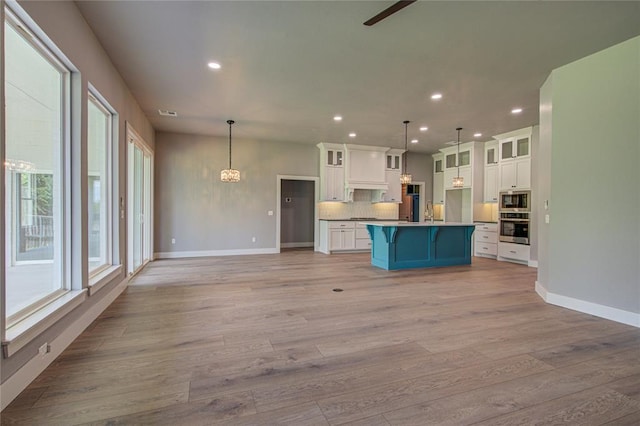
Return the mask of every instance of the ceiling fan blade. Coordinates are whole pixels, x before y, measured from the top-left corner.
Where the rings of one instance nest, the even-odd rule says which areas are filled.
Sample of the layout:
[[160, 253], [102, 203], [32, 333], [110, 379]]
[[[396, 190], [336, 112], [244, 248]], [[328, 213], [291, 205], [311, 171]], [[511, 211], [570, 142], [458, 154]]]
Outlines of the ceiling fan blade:
[[384, 19], [396, 12], [415, 2], [417, 0], [408, 0], [406, 1], [398, 1], [389, 7], [368, 20], [363, 24], [367, 26], [371, 26]]

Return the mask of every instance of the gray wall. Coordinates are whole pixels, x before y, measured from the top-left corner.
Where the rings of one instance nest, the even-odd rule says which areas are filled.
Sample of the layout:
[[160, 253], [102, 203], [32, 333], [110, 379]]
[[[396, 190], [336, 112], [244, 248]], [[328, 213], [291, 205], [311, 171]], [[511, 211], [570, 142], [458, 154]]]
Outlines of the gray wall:
[[300, 243], [314, 243], [314, 215], [316, 200], [314, 189], [315, 183], [311, 181], [287, 180], [282, 180], [281, 189], [281, 244]]
[[[555, 70], [543, 88], [542, 95], [545, 106], [551, 93], [552, 110], [551, 114], [552, 126], [545, 122], [544, 143], [551, 146], [551, 165], [550, 224], [540, 228], [541, 242], [548, 238], [548, 252], [539, 258], [548, 262], [548, 271], [544, 268], [538, 278], [549, 292], [634, 313], [640, 313], [640, 166], [640, 36]], [[540, 164], [540, 169], [549, 168], [549, 164]]]
[[[154, 146], [154, 132], [146, 117], [77, 8], [74, 2], [43, 2], [21, 1], [20, 5], [53, 42], [66, 56], [78, 70], [73, 77], [72, 88], [76, 91], [73, 100], [76, 107], [72, 111], [74, 122], [82, 125], [73, 128], [72, 152], [75, 158], [80, 158], [82, 164], [74, 165], [73, 191], [83, 194], [72, 207], [73, 222], [75, 238], [72, 242], [75, 258], [82, 261], [73, 264], [73, 276], [85, 286], [87, 282], [86, 266], [82, 266], [82, 271], [77, 265], [86, 262], [86, 229], [76, 232], [82, 223], [86, 224], [86, 179], [81, 171], [86, 171], [86, 112], [88, 83], [91, 83], [118, 113], [118, 153], [119, 169], [116, 177], [119, 194], [126, 199], [126, 153], [125, 122], [130, 122], [149, 145]], [[122, 274], [89, 298], [81, 305], [11, 357], [0, 361], [1, 379], [3, 383], [32, 358], [37, 356], [37, 348], [45, 342], [50, 342], [62, 333], [78, 318], [108, 294], [110, 290], [125, 279], [124, 269]], [[126, 249], [127, 245], [125, 223], [116, 221], [115, 226], [118, 230], [119, 242], [118, 250], [121, 258], [126, 259]], [[4, 102], [0, 102], [0, 108], [4, 108]], [[2, 229], [4, 237], [4, 219]]]
[[407, 159], [407, 169], [412, 175], [412, 180], [415, 182], [425, 182], [425, 195], [424, 193], [425, 200], [432, 200], [433, 186], [433, 161], [431, 155], [413, 152], [409, 151]]
[[[538, 259], [538, 237], [537, 232], [538, 224], [540, 217], [536, 207], [539, 203], [540, 196], [538, 192], [538, 173], [540, 172], [538, 169], [539, 143], [539, 134], [540, 130], [538, 125], [532, 127], [532, 131], [530, 147], [531, 157], [531, 198], [532, 208], [530, 218], [530, 261], [536, 262]], [[541, 173], [545, 173], [544, 169]]]
[[[228, 139], [205, 136], [158, 132], [156, 136], [154, 205], [155, 209], [154, 237], [156, 253], [231, 250], [267, 249], [276, 247], [276, 239], [277, 175], [319, 176], [319, 150], [315, 145], [249, 140], [233, 137], [232, 166], [241, 172], [241, 181], [233, 184], [220, 182], [220, 170], [228, 166]], [[236, 117], [235, 134], [239, 134], [242, 120]], [[273, 216], [268, 216], [268, 211], [273, 211]], [[172, 238], [176, 240], [175, 244], [170, 243]]]
[[537, 144], [535, 157], [537, 165], [536, 180], [535, 202], [532, 206], [532, 212], [537, 211], [537, 247], [538, 273], [537, 282], [546, 287], [549, 282], [549, 271], [550, 265], [549, 252], [550, 226], [544, 223], [546, 214], [550, 212], [545, 209], [545, 201], [551, 200], [551, 151], [552, 141], [551, 137], [552, 125], [552, 86], [553, 76], [549, 77], [540, 89], [540, 110], [539, 143]]

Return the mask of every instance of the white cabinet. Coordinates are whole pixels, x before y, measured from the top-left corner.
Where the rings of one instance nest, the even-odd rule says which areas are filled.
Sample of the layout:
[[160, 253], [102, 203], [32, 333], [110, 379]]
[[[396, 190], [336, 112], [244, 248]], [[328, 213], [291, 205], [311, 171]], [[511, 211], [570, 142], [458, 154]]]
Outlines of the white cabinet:
[[497, 166], [498, 162], [498, 141], [490, 141], [485, 143], [484, 152], [484, 167], [495, 165]]
[[440, 153], [434, 154], [432, 156], [434, 162], [433, 169], [433, 204], [444, 204], [444, 154]]
[[463, 178], [463, 184], [462, 188], [472, 188], [472, 169], [469, 165], [465, 167], [460, 167], [458, 172], [458, 168], [449, 169], [445, 169], [444, 176], [444, 189], [454, 189], [453, 184], [453, 178], [459, 176]]
[[320, 189], [322, 201], [345, 201], [345, 179], [344, 156], [344, 150], [342, 145], [321, 143], [317, 145], [320, 150]]
[[510, 243], [502, 242], [498, 242], [498, 260], [505, 260], [529, 265], [528, 264], [530, 256], [530, 247], [529, 245]]
[[402, 187], [400, 179], [402, 171], [402, 155], [405, 150], [397, 149], [389, 149], [386, 153], [386, 163], [385, 180], [388, 186], [388, 188], [384, 194], [382, 201], [393, 203], [402, 203]]
[[513, 161], [501, 162], [499, 166], [500, 170], [500, 190], [525, 189], [529, 189], [531, 185], [531, 163], [530, 158], [525, 158], [523, 159], [518, 159]]
[[349, 250], [355, 249], [355, 229], [351, 228], [352, 229], [330, 229], [330, 251]]
[[472, 165], [474, 153], [474, 143], [465, 143], [455, 147], [445, 148], [440, 150], [444, 155], [444, 189], [453, 189], [453, 178], [459, 176], [463, 177], [463, 188], [471, 188], [473, 183], [473, 170]]
[[483, 199], [485, 203], [497, 203], [498, 200], [499, 184], [498, 153], [498, 142], [496, 141], [485, 142], [484, 149], [484, 182]]
[[398, 203], [402, 203], [402, 193], [401, 174], [401, 170], [386, 170], [386, 180], [388, 185], [388, 189], [385, 193], [383, 199], [384, 202]]
[[386, 159], [386, 170], [401, 170], [401, 159], [403, 151], [399, 150], [392, 149], [387, 152]]
[[322, 193], [322, 199], [325, 201], [344, 201], [344, 167], [336, 167], [326, 166], [325, 171]]
[[357, 223], [355, 229], [355, 250], [371, 250], [372, 243], [368, 232], [365, 225]]
[[532, 128], [529, 127], [493, 137], [498, 140], [499, 146], [499, 190], [528, 189], [531, 187], [531, 140]]
[[498, 195], [499, 169], [497, 165], [493, 165], [489, 166], [486, 165], [484, 171], [484, 203], [497, 203], [498, 199]]
[[520, 135], [499, 140], [500, 148], [500, 161], [502, 161], [519, 158], [530, 157], [530, 145], [531, 133]]
[[481, 224], [476, 224], [476, 228], [474, 234], [474, 255], [478, 256], [496, 258], [497, 254], [497, 245], [498, 241], [497, 232], [497, 223], [483, 223]]
[[338, 221], [320, 220], [320, 238], [319, 251], [326, 254], [331, 254], [332, 252], [349, 251], [359, 251], [370, 250], [371, 246], [369, 235], [365, 225], [361, 225], [354, 221]]

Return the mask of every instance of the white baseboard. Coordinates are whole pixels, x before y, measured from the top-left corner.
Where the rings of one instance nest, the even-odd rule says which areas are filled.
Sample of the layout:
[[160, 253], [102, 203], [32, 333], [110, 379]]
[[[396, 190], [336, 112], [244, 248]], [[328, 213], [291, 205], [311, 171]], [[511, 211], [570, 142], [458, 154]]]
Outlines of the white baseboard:
[[536, 260], [529, 260], [528, 262], [528, 266], [531, 267], [538, 268], [538, 261]]
[[314, 243], [313, 241], [311, 242], [298, 242], [282, 243], [280, 244], [281, 248], [299, 248], [314, 247]]
[[640, 314], [590, 302], [549, 292], [543, 285], [536, 281], [535, 286], [535, 290], [544, 301], [551, 304], [614, 321], [640, 328]]
[[264, 248], [260, 249], [245, 249], [223, 250], [214, 250], [192, 251], [161, 252], [154, 253], [154, 259], [170, 259], [177, 258], [200, 257], [232, 256], [239, 255], [273, 254], [279, 253], [279, 249], [275, 248]]
[[49, 343], [50, 351], [43, 355], [37, 354], [32, 358], [15, 373], [0, 385], [0, 402], [1, 406], [0, 411], [4, 409], [74, 341], [127, 287], [128, 279], [125, 279], [115, 287], [115, 288], [75, 321], [61, 334]]

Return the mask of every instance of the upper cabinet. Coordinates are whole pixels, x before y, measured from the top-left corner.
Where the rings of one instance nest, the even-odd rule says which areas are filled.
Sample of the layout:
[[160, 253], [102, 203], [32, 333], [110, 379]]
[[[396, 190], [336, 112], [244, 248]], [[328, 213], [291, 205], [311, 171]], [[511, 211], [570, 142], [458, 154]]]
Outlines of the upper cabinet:
[[530, 157], [530, 140], [531, 136], [530, 133], [514, 137], [499, 140], [500, 148], [500, 161], [505, 161], [514, 160], [519, 158]]
[[405, 151], [386, 147], [346, 144], [320, 143], [316, 145], [320, 150], [320, 171], [321, 201], [353, 201], [355, 190], [365, 190], [371, 193], [371, 202], [401, 202], [401, 194], [400, 175], [402, 171], [401, 155]]
[[320, 170], [321, 201], [345, 201], [345, 183], [344, 160], [344, 150], [342, 145], [336, 144], [328, 144], [322, 143], [317, 145], [320, 150], [320, 161], [321, 165]]
[[327, 166], [342, 167], [343, 165], [344, 150], [340, 148], [340, 149], [333, 148], [326, 150], [326, 160], [325, 165]]
[[499, 172], [498, 167], [498, 141], [490, 141], [485, 143], [484, 150], [484, 190], [483, 194], [485, 203], [496, 203], [498, 200]]
[[434, 164], [433, 169], [433, 204], [444, 204], [444, 154], [442, 153], [432, 154]]
[[499, 145], [499, 190], [530, 189], [531, 185], [531, 142], [532, 128], [528, 127], [507, 133], [494, 136]]
[[401, 171], [401, 162], [403, 150], [391, 149], [386, 153], [386, 170], [397, 170]]
[[461, 143], [458, 150], [458, 146], [445, 148], [440, 150], [444, 156], [444, 189], [453, 189], [453, 178], [459, 175], [463, 178], [463, 188], [469, 188], [472, 186], [473, 176], [473, 171], [471, 166], [475, 153], [475, 142], [471, 142], [467, 143]]
[[388, 185], [388, 189], [383, 196], [383, 201], [391, 203], [402, 203], [402, 187], [401, 182], [402, 164], [401, 160], [404, 150], [395, 149], [391, 149], [386, 152], [386, 164], [385, 179]]

